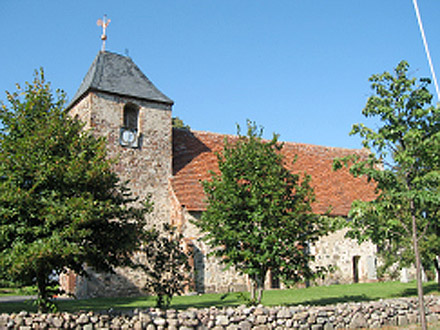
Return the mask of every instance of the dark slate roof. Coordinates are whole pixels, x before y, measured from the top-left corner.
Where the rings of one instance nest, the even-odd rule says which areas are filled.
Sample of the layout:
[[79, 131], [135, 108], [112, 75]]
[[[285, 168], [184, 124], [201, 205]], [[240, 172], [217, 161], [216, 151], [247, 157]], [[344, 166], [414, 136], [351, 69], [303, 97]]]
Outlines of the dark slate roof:
[[98, 91], [125, 96], [172, 105], [173, 101], [157, 89], [153, 84], [142, 72], [130, 58], [118, 54], [105, 51], [100, 51], [94, 60], [75, 95], [67, 108], [71, 107], [84, 95], [90, 91]]

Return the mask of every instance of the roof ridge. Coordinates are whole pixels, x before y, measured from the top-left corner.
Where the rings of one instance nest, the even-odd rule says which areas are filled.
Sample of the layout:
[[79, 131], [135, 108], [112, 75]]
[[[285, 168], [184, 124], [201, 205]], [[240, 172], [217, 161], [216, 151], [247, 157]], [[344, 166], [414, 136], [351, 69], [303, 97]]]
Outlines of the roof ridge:
[[[92, 69], [92, 79], [90, 85], [91, 86], [99, 85], [102, 74], [103, 67], [105, 64], [104, 62], [101, 66], [100, 63], [101, 62], [105, 61], [104, 60], [102, 56], [99, 55], [102, 53], [104, 53], [104, 51], [100, 51], [96, 57], [96, 61], [95, 65]], [[101, 72], [96, 72], [99, 70]], [[93, 67], [93, 62], [92, 65]]]
[[[305, 172], [312, 176], [311, 185], [315, 190], [316, 200], [313, 204], [313, 212], [322, 214], [326, 213], [331, 205], [331, 215], [340, 215], [347, 216], [351, 204], [355, 199], [368, 200], [375, 198], [375, 185], [364, 178], [353, 178], [345, 168], [339, 171], [333, 171], [333, 159], [353, 153], [364, 156], [361, 152], [366, 151], [361, 149], [350, 149], [335, 147], [329, 147], [293, 142], [286, 142], [281, 152], [285, 160], [284, 164], [289, 171], [297, 174]], [[176, 130], [177, 134], [173, 140], [173, 173], [172, 184], [179, 203], [189, 211], [203, 211], [206, 207], [206, 198], [201, 182], [210, 179], [210, 171], [218, 172], [218, 164], [217, 153], [223, 145], [223, 139], [231, 138], [237, 139], [236, 135], [194, 130], [190, 131]]]
[[[364, 148], [354, 148], [338, 147], [321, 145], [298, 142], [290, 141], [285, 141], [279, 140], [279, 142], [284, 144], [291, 145], [308, 147], [319, 148], [329, 149], [337, 151], [358, 152], [369, 153], [368, 149]], [[194, 133], [206, 134], [220, 136], [238, 138], [239, 136], [235, 134], [220, 133], [207, 131], [193, 130], [189, 130]], [[268, 139], [262, 139], [265, 141], [271, 141]]]

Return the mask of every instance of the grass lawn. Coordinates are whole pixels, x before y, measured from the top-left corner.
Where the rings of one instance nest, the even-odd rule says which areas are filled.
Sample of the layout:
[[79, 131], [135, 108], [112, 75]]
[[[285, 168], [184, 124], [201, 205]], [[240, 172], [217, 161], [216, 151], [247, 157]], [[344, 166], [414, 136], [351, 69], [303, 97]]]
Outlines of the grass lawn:
[[23, 295], [34, 295], [38, 292], [37, 291], [36, 287], [30, 286], [31, 287], [11, 288], [4, 288], [0, 287], [0, 297], [10, 296]]
[[[300, 289], [276, 290], [265, 290], [262, 303], [267, 306], [282, 305], [324, 305], [348, 302], [358, 302], [391, 298], [413, 296], [417, 295], [415, 282], [406, 283], [394, 282], [385, 282], [381, 283], [369, 283], [315, 287]], [[77, 300], [59, 301], [59, 311], [66, 311], [93, 310], [98, 311], [107, 310], [111, 308], [115, 310], [140, 309], [154, 306], [154, 297], [126, 297], [122, 298], [100, 298]], [[173, 298], [171, 308], [180, 309], [192, 307], [200, 308], [214, 306], [220, 307], [246, 304], [247, 293], [231, 293], [229, 294], [208, 294], [193, 296], [180, 296]], [[9, 302], [0, 304], [0, 313], [18, 312], [22, 310], [36, 311], [31, 302]], [[438, 294], [436, 282], [429, 282], [424, 285], [425, 294]]]

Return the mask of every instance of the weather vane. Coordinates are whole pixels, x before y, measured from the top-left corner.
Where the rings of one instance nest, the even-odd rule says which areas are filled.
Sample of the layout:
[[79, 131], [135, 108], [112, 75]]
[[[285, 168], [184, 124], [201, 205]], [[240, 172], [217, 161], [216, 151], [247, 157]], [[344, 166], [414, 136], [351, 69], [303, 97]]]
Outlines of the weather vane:
[[100, 19], [97, 20], [97, 25], [102, 27], [103, 31], [102, 35], [101, 36], [101, 40], [103, 41], [102, 46], [102, 51], [105, 51], [105, 41], [107, 40], [106, 29], [109, 24], [111, 21], [109, 18], [108, 20], [106, 15], [105, 14], [102, 20]]

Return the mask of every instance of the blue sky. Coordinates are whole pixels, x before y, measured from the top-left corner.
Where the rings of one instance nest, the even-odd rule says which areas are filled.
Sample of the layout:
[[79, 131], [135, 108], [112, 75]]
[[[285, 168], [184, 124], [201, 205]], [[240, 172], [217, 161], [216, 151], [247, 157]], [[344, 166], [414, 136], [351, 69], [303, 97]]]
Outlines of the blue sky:
[[[371, 74], [392, 70], [402, 58], [410, 62], [412, 75], [416, 77], [429, 77], [430, 73], [411, 0], [186, 0], [94, 1], [30, 0], [10, 1], [2, 0], [0, 6], [0, 44], [1, 50], [0, 81], [0, 99], [5, 100], [4, 90], [14, 91], [15, 82], [31, 81], [34, 70], [43, 67], [53, 87], [63, 89], [70, 99], [74, 95], [89, 67], [101, 47], [100, 29], [95, 22], [105, 14], [112, 20], [108, 29], [107, 50], [122, 54], [128, 54], [161, 91], [175, 101], [173, 112], [194, 129], [223, 133], [236, 133], [236, 123], [243, 125], [248, 118], [265, 127], [266, 137], [275, 132], [280, 134], [282, 140], [349, 148], [360, 148], [360, 139], [348, 136], [352, 123], [366, 122], [360, 113], [370, 93], [368, 79]], [[418, 0], [419, 5], [435, 68], [440, 71], [440, 39], [438, 39], [440, 0]]]

